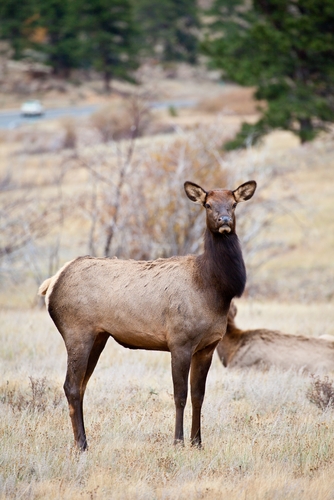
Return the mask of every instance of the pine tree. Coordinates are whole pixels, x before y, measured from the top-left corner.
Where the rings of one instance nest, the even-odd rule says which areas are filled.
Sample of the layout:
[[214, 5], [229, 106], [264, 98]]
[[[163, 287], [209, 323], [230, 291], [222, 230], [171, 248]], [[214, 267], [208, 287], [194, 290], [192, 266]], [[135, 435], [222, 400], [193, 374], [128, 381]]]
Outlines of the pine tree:
[[192, 63], [196, 62], [198, 50], [198, 33], [200, 25], [197, 4], [192, 0], [134, 0], [135, 15], [138, 23], [142, 28], [141, 44], [147, 54], [157, 56], [163, 61], [186, 61]]
[[81, 33], [82, 51], [82, 56], [86, 64], [90, 64], [104, 75], [105, 89], [109, 93], [111, 80], [116, 77], [131, 80], [131, 71], [135, 69], [138, 65], [137, 55], [138, 49], [136, 43], [136, 39], [138, 31], [134, 21], [132, 4], [130, 0], [84, 0], [78, 2], [79, 6], [79, 17], [78, 21]]
[[52, 67], [54, 74], [65, 77], [67, 77], [71, 69], [78, 67], [80, 63], [79, 56], [80, 41], [78, 37], [78, 22], [77, 9], [75, 3], [71, 0], [35, 0], [38, 4], [38, 26], [45, 31], [45, 40], [35, 44], [36, 48], [47, 56], [46, 62]]
[[36, 23], [38, 16], [35, 0], [1, 0], [0, 5], [0, 38], [9, 42], [14, 52], [14, 57], [18, 59], [22, 58], [24, 55], [24, 50], [30, 47], [32, 43], [30, 40], [36, 27]]
[[202, 47], [216, 68], [222, 69], [224, 76], [242, 85], [256, 87], [255, 97], [259, 100], [267, 100], [267, 107], [262, 112], [262, 118], [254, 125], [244, 124], [236, 140], [231, 142], [228, 147], [239, 147], [245, 145], [245, 140], [252, 135], [254, 142], [264, 134], [275, 128], [290, 130], [299, 136], [302, 142], [310, 140], [330, 122], [334, 122], [334, 0], [253, 0], [249, 3], [242, 0], [215, 0], [211, 14], [214, 19], [210, 27], [210, 33]]

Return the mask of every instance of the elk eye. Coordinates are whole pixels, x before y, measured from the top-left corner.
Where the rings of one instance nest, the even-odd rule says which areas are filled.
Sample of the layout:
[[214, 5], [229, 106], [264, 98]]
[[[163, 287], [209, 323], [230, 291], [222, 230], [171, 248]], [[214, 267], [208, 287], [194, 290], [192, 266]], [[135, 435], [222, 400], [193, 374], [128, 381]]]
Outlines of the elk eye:
[[205, 208], [210, 209], [211, 208], [210, 204], [206, 203], [205, 204]]
[[234, 205], [232, 206], [234, 210], [236, 208], [237, 204], [236, 202], [232, 204]]

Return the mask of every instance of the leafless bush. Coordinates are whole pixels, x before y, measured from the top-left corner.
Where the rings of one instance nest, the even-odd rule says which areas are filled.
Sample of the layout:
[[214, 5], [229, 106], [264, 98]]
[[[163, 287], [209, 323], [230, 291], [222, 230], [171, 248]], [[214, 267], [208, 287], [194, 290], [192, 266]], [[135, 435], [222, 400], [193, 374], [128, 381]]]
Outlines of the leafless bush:
[[[280, 208], [277, 200], [264, 198], [263, 191], [283, 175], [283, 171], [269, 165], [264, 166], [265, 158], [258, 157], [250, 161], [250, 153], [226, 155], [219, 146], [226, 137], [218, 126], [214, 124], [186, 135], [171, 137], [169, 141], [154, 142], [148, 146], [139, 142], [134, 150], [134, 141], [115, 144], [96, 155], [82, 159], [90, 174], [89, 192], [82, 195], [80, 205], [90, 223], [89, 242], [89, 252], [98, 255], [115, 255], [125, 258], [149, 259], [187, 253], [196, 253], [201, 250], [203, 229], [203, 215], [198, 208], [188, 203], [183, 191], [184, 180], [192, 180], [206, 187], [235, 186], [254, 177], [259, 181], [259, 190], [250, 207], [242, 207], [243, 214], [238, 221], [239, 231], [247, 257], [250, 272], [283, 250], [281, 244], [274, 241], [260, 244], [256, 237], [269, 227]], [[286, 194], [290, 204], [293, 198], [287, 189]]]
[[62, 147], [65, 149], [74, 149], [77, 147], [78, 137], [77, 127], [77, 123], [75, 119], [71, 117], [66, 117], [61, 120], [62, 130], [63, 128], [63, 134]]
[[13, 196], [13, 194], [6, 196], [4, 195], [0, 196], [0, 231], [2, 235], [0, 246], [0, 259], [11, 254], [24, 247], [32, 240], [45, 236], [49, 229], [49, 214], [48, 207], [44, 206], [43, 208], [32, 199], [32, 195], [27, 191]]
[[27, 410], [31, 412], [44, 412], [49, 408], [57, 408], [61, 403], [62, 399], [62, 395], [58, 389], [55, 390], [48, 386], [46, 378], [44, 377], [40, 379], [29, 376], [29, 391], [26, 393], [16, 387], [9, 389], [9, 383], [7, 382], [6, 386], [0, 389], [0, 401], [1, 403], [10, 407], [13, 413], [20, 412]]
[[112, 102], [107, 106], [100, 109], [91, 115], [91, 120], [92, 126], [98, 130], [101, 136], [102, 142], [106, 143], [114, 140], [127, 139], [133, 137], [138, 137], [142, 135], [150, 122], [150, 115], [148, 106], [145, 100], [139, 96], [134, 95], [125, 100], [120, 100]]
[[[212, 150], [208, 143], [209, 137], [201, 131], [197, 134], [181, 137], [177, 137], [164, 146], [158, 145], [152, 148], [141, 159], [140, 165], [134, 170], [131, 180], [131, 186], [126, 186], [124, 192], [127, 202], [133, 204], [132, 212], [128, 216], [126, 225], [131, 225], [134, 230], [135, 241], [137, 241], [137, 252], [143, 251], [143, 256], [164, 257], [178, 254], [195, 253], [199, 250], [201, 244], [203, 228], [202, 215], [199, 210], [189, 204], [183, 190], [183, 184], [185, 180], [193, 180], [207, 188], [229, 184], [229, 174], [227, 169], [221, 166], [215, 155], [216, 149]], [[132, 199], [131, 193], [136, 192], [136, 197]], [[146, 235], [145, 239], [140, 237]]]
[[77, 147], [79, 139], [78, 122], [73, 118], [68, 116], [61, 119], [58, 126], [53, 129], [48, 130], [41, 127], [32, 128], [30, 127], [23, 127], [15, 132], [12, 136], [12, 140], [20, 143], [20, 148], [17, 150], [16, 155], [39, 155], [61, 151], [63, 149], [74, 149]]
[[21, 131], [16, 134], [16, 139], [20, 141], [21, 146], [17, 153], [18, 154], [23, 155], [21, 154], [34, 155], [48, 153], [57, 151], [57, 150], [61, 149], [62, 141], [61, 133], [56, 133], [53, 131], [42, 130], [35, 128], [37, 129], [25, 129]]
[[102, 141], [106, 143], [112, 140], [129, 137], [131, 133], [131, 127], [133, 123], [132, 119], [126, 109], [118, 105], [112, 104], [99, 110], [92, 114], [91, 119], [92, 125], [99, 131]]
[[67, 165], [60, 157], [60, 165], [56, 162], [53, 169], [48, 169], [46, 176], [51, 189], [46, 197], [41, 192], [41, 182], [44, 183], [44, 179], [38, 179], [35, 173], [35, 179], [15, 164], [12, 169], [17, 175], [4, 173], [0, 180], [0, 273], [4, 287], [4, 282], [19, 282], [29, 274], [37, 285], [47, 274], [52, 273], [59, 267], [59, 254], [61, 242], [61, 236], [65, 219], [73, 212], [71, 194], [64, 196], [62, 189], [63, 178], [67, 171]]
[[312, 381], [311, 385], [307, 392], [307, 397], [311, 403], [315, 404], [319, 408], [324, 411], [328, 409], [334, 409], [334, 382], [329, 379], [326, 375], [323, 380], [319, 376], [311, 375]]

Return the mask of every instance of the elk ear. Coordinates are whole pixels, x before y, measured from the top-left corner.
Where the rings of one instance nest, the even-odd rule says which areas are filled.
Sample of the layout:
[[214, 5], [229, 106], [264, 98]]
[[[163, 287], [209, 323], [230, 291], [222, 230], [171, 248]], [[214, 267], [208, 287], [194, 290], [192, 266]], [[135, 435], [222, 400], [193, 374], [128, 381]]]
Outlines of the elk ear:
[[253, 180], [251, 180], [241, 185], [235, 190], [233, 192], [234, 197], [237, 202], [246, 201], [250, 199], [253, 195], [256, 189], [257, 185], [257, 183]]
[[187, 195], [189, 199], [195, 203], [197, 203], [203, 205], [205, 202], [207, 194], [207, 192], [197, 184], [187, 181], [184, 184], [184, 188]]

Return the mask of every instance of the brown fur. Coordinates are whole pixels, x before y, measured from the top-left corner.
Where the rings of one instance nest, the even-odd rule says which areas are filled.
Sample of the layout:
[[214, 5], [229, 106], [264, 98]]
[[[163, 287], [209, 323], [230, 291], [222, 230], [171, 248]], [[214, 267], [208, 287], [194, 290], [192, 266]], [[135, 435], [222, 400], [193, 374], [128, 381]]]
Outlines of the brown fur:
[[110, 336], [123, 346], [134, 349], [171, 351], [172, 374], [176, 412], [175, 429], [175, 442], [183, 442], [183, 415], [187, 397], [189, 370], [193, 411], [191, 438], [192, 444], [201, 445], [200, 420], [201, 408], [204, 396], [206, 378], [215, 348], [225, 331], [228, 311], [231, 299], [242, 294], [245, 284], [246, 274], [238, 239], [235, 233], [235, 219], [234, 212], [237, 202], [249, 199], [255, 191], [256, 183], [251, 180], [234, 191], [218, 190], [207, 192], [195, 184], [188, 182], [184, 185], [189, 199], [206, 207], [207, 223], [204, 253], [198, 257], [191, 255], [147, 262], [142, 261], [81, 257], [67, 264], [51, 279], [41, 285], [40, 292], [45, 294], [49, 312], [64, 340], [68, 355], [67, 373], [64, 387], [69, 406], [75, 440], [80, 450], [87, 447], [82, 407], [85, 388], [106, 343]]
[[240, 330], [235, 323], [235, 317], [238, 309], [232, 301], [229, 313], [226, 334], [217, 346], [217, 352], [224, 366], [231, 368], [242, 368], [254, 366], [264, 369], [273, 366], [284, 370], [291, 369], [316, 373], [334, 371], [334, 337], [326, 336], [326, 338], [311, 338], [300, 335], [291, 335], [266, 329]]

